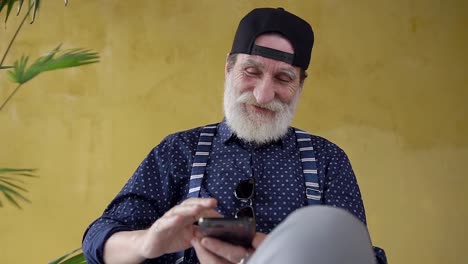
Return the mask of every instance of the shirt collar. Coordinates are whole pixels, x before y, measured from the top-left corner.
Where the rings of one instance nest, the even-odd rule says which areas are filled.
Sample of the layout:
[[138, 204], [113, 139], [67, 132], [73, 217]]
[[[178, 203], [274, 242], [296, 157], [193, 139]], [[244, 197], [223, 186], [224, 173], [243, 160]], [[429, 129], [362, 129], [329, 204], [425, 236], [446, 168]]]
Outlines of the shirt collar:
[[[236, 141], [236, 140], [240, 141], [229, 127], [227, 124], [225, 117], [222, 122], [218, 125], [218, 130], [217, 132], [220, 137], [222, 142], [227, 145], [230, 141]], [[290, 127], [289, 126], [288, 132], [279, 140], [271, 144], [278, 145], [279, 145], [283, 148], [289, 144], [291, 144], [291, 138], [294, 139], [294, 129]]]
[[225, 117], [222, 122], [218, 125], [218, 130], [217, 132], [220, 137], [222, 142], [226, 144], [231, 138], [235, 138], [235, 136], [234, 134], [227, 124]]

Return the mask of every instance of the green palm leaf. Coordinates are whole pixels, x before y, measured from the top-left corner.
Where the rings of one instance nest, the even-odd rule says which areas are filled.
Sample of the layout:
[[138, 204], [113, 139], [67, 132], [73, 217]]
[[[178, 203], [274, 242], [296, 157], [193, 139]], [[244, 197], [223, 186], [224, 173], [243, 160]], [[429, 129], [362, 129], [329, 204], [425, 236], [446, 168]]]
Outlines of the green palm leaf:
[[76, 255], [73, 255], [77, 252], [81, 250], [81, 248], [78, 248], [69, 253], [50, 262], [47, 264], [84, 264], [87, 262], [86, 261], [82, 252]]
[[41, 73], [48, 71], [73, 67], [99, 62], [98, 53], [83, 49], [73, 49], [67, 50], [58, 55], [60, 49], [60, 45], [48, 54], [37, 59], [34, 63], [27, 67], [29, 56], [23, 56], [14, 63], [13, 70], [9, 70], [8, 73], [15, 83], [23, 84], [35, 77]]
[[[32, 19], [30, 23], [32, 24], [34, 21], [36, 16], [37, 10], [38, 10], [40, 5], [40, 1], [38, 0], [33, 0], [33, 5], [34, 5], [33, 9], [34, 7], [33, 15]], [[31, 6], [31, 0], [29, 0], [29, 6]]]
[[21, 175], [33, 177], [38, 177], [32, 174], [32, 173], [36, 171], [36, 169], [27, 169], [9, 168], [1, 168], [0, 166], [0, 176], [3, 175], [8, 174]]
[[[5, 23], [7, 22], [10, 14], [15, 2], [19, 2], [18, 4], [17, 15], [19, 15], [21, 11], [23, 4], [24, 0], [0, 0], [0, 14], [3, 9], [6, 5], [7, 9], [6, 14]], [[32, 24], [34, 21], [41, 2], [40, 0], [30, 0], [28, 1], [30, 9], [33, 9], [33, 16], [31, 22]], [[65, 4], [67, 4], [67, 1], [65, 1]], [[28, 13], [29, 15], [29, 10]]]
[[7, 21], [12, 9], [14, 4], [17, 0], [0, 0], [0, 14], [1, 12], [5, 6], [7, 6], [6, 13], [7, 11], [6, 15], [5, 22]]
[[[9, 202], [21, 210], [21, 207], [17, 200], [21, 200], [30, 203], [30, 200], [25, 197], [22, 193], [27, 192], [27, 190], [21, 185], [24, 185], [24, 181], [20, 177], [38, 177], [33, 174], [34, 169], [27, 169], [5, 168], [0, 168], [0, 193], [2, 193]], [[3, 204], [0, 199], [0, 207], [3, 207]]]

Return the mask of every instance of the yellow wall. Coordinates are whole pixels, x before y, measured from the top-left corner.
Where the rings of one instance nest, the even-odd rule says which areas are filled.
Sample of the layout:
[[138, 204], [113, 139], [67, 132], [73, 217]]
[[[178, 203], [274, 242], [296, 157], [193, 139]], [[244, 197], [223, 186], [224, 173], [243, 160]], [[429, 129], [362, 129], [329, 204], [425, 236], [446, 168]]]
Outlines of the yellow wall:
[[[467, 66], [468, 56], [467, 18], [468, 2], [461, 0], [381, 0], [336, 1], [326, 0], [302, 1], [229, 1], [201, 0], [73, 1], [64, 9], [62, 0], [43, 1], [37, 22], [24, 27], [7, 61], [25, 53], [37, 56], [61, 43], [66, 47], [85, 47], [97, 50], [103, 56], [100, 64], [45, 74], [24, 86], [0, 115], [0, 166], [39, 168], [40, 179], [28, 180], [29, 198], [34, 202], [20, 211], [8, 204], [0, 210], [0, 263], [44, 263], [80, 245], [83, 231], [120, 189], [148, 151], [168, 133], [218, 121], [222, 118], [221, 108], [224, 59], [229, 50], [238, 21], [250, 9], [257, 6], [283, 6], [310, 21], [317, 33], [309, 75], [294, 125], [330, 139], [345, 149], [352, 161], [365, 200], [370, 230], [374, 243], [385, 248], [391, 263], [461, 263], [466, 260], [468, 207], [466, 203], [468, 150]], [[20, 19], [11, 17], [6, 29], [0, 25], [0, 53], [4, 50]], [[0, 75], [0, 101], [4, 100], [15, 87], [2, 71]]]

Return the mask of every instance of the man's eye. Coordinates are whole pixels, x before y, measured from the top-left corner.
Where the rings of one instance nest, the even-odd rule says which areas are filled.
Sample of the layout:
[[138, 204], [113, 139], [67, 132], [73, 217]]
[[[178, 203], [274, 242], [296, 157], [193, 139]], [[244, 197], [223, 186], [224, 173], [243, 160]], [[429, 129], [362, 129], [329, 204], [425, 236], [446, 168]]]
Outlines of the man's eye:
[[257, 75], [261, 73], [260, 72], [257, 68], [252, 67], [248, 67], [244, 69], [246, 70], [245, 71], [249, 74]]
[[292, 80], [292, 78], [286, 75], [281, 75], [277, 77], [278, 80], [282, 82], [291, 82]]

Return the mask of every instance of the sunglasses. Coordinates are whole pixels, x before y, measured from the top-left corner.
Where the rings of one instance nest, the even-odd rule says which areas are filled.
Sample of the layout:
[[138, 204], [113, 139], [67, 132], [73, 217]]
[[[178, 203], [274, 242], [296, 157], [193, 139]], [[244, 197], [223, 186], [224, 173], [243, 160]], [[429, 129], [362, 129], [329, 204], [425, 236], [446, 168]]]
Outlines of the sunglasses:
[[251, 218], [255, 219], [255, 215], [253, 207], [253, 203], [252, 199], [254, 195], [255, 185], [255, 180], [254, 178], [250, 178], [245, 180], [241, 180], [237, 186], [234, 193], [236, 198], [242, 202], [244, 203], [248, 203], [250, 204], [246, 206], [241, 208], [236, 212], [235, 217], [238, 218]]

